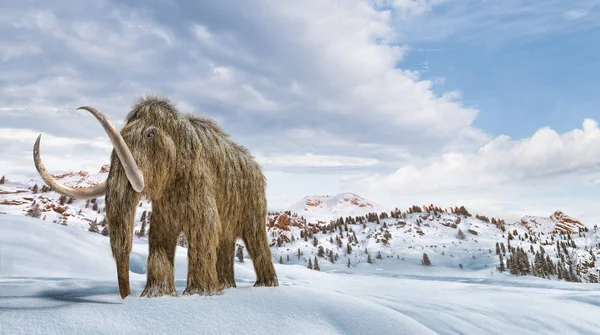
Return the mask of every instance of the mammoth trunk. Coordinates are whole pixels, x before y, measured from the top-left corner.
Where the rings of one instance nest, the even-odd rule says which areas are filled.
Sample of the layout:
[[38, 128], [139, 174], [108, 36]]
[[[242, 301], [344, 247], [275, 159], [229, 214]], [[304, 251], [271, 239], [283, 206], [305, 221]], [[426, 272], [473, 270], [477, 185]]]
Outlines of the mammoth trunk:
[[111, 159], [111, 169], [107, 181], [106, 206], [106, 215], [108, 220], [110, 232], [110, 242], [113, 256], [116, 262], [117, 271], [120, 294], [123, 299], [130, 294], [129, 271], [129, 258], [132, 248], [134, 228], [134, 219], [137, 206], [136, 206], [140, 199], [140, 194], [133, 189], [117, 157], [113, 152]]

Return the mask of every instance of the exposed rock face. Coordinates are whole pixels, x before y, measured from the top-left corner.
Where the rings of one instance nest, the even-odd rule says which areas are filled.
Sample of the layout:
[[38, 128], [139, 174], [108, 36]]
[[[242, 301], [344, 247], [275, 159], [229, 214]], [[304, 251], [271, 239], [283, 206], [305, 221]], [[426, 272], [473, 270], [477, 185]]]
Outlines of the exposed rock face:
[[537, 233], [539, 232], [544, 234], [555, 233], [569, 233], [578, 232], [581, 227], [581, 229], [586, 228], [584, 224], [560, 211], [556, 211], [548, 217], [530, 216], [524, 216], [521, 220], [521, 224], [531, 233]]

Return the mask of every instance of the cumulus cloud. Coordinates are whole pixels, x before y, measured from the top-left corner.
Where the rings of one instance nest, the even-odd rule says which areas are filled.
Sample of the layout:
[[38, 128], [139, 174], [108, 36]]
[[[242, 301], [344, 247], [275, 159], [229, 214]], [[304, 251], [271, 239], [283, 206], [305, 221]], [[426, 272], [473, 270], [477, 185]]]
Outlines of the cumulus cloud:
[[600, 170], [600, 130], [596, 121], [587, 118], [583, 123], [582, 129], [575, 129], [562, 135], [549, 128], [541, 128], [528, 139], [514, 140], [504, 135], [496, 137], [472, 153], [449, 152], [430, 162], [420, 165], [406, 164], [390, 174], [378, 174], [367, 177], [357, 182], [362, 182], [374, 189], [396, 189], [399, 193], [404, 192], [418, 193], [445, 190], [480, 190], [506, 183], [516, 183], [531, 179], [546, 178], [575, 173], [584, 174]]
[[[470, 30], [497, 30], [499, 17], [518, 14], [506, 4], [493, 4], [494, 16], [477, 8], [467, 13], [472, 25], [454, 15], [467, 5], [461, 1], [451, 8], [442, 0], [390, 0], [360, 1], [302, 0], [282, 1], [252, 0], [231, 4], [213, 1], [177, 2], [153, 1], [125, 3], [107, 0], [44, 2], [27, 3], [10, 0], [10, 7], [0, 13], [0, 111], [2, 119], [0, 142], [0, 163], [5, 173], [35, 177], [30, 150], [38, 133], [43, 133], [42, 152], [50, 170], [77, 169], [96, 170], [109, 159], [110, 148], [100, 125], [90, 116], [74, 110], [81, 105], [93, 105], [105, 113], [119, 126], [137, 96], [149, 93], [167, 94], [182, 111], [215, 118], [234, 139], [248, 147], [264, 167], [269, 179], [269, 199], [274, 203], [309, 194], [364, 190], [366, 197], [387, 195], [396, 202], [407, 194], [428, 196], [456, 192], [444, 200], [461, 201], [467, 196], [459, 190], [468, 189], [474, 192], [499, 185], [554, 176], [590, 173], [598, 169], [598, 125], [592, 120], [585, 120], [583, 127], [561, 135], [545, 127], [523, 141], [502, 136], [493, 137], [472, 125], [479, 111], [463, 102], [461, 91], [439, 91], [444, 78], [424, 79], [422, 72], [402, 67], [415, 40], [435, 40]], [[525, 18], [534, 15], [531, 26], [539, 25], [548, 12], [521, 6]], [[591, 13], [576, 20], [578, 28], [598, 22]], [[508, 211], [509, 200], [495, 203]], [[581, 2], [573, 8], [588, 8]], [[540, 29], [560, 28], [540, 25]], [[444, 19], [433, 19], [445, 12]]]
[[421, 164], [407, 163], [391, 173], [379, 173], [366, 176], [362, 175], [346, 180], [346, 185], [373, 194], [383, 194], [381, 198], [404, 199], [419, 204], [439, 201], [441, 205], [451, 206], [458, 203], [467, 204], [487, 213], [492, 212], [501, 215], [530, 213], [535, 212], [539, 215], [546, 215], [554, 210], [568, 208], [582, 217], [590, 219], [594, 212], [589, 210], [596, 200], [587, 185], [590, 178], [600, 170], [600, 130], [596, 121], [586, 118], [581, 128], [561, 134], [550, 128], [541, 128], [528, 138], [515, 140], [503, 135], [492, 139], [473, 152], [468, 153], [448, 152]]

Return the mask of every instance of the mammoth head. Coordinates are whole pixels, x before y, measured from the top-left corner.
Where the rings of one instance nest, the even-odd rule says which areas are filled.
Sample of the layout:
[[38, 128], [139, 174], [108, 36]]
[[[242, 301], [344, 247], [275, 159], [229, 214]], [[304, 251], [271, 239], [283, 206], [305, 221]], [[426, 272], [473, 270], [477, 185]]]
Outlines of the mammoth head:
[[[111, 163], [111, 171], [115, 168], [114, 164], [119, 164], [131, 187], [138, 193], [156, 193], [158, 187], [166, 182], [167, 175], [174, 162], [175, 152], [175, 146], [170, 136], [160, 126], [155, 124], [154, 119], [138, 117], [130, 119], [119, 134], [112, 122], [102, 113], [93, 107], [85, 106], [77, 110], [85, 110], [93, 114], [103, 127], [111, 141], [116, 155]], [[33, 152], [35, 167], [45, 183], [57, 192], [78, 199], [90, 199], [105, 196], [107, 189], [107, 182], [105, 181], [97, 185], [85, 188], [76, 188], [64, 185], [56, 181], [46, 169], [40, 157], [40, 145], [41, 135], [39, 135], [35, 143]]]

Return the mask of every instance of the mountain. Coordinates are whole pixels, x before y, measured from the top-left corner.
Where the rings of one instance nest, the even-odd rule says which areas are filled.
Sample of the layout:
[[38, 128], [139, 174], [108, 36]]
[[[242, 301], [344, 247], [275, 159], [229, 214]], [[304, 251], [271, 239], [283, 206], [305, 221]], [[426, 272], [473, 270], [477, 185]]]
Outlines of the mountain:
[[379, 213], [388, 211], [386, 208], [373, 202], [367, 200], [353, 193], [343, 193], [332, 196], [328, 195], [318, 195], [308, 196], [288, 208], [291, 213], [295, 213], [303, 217], [310, 223], [317, 222], [324, 223], [339, 217], [356, 216], [362, 216], [372, 212]]
[[[406, 206], [404, 210], [395, 209], [390, 211], [351, 192], [334, 195], [308, 196], [293, 205], [285, 213], [270, 212], [265, 222], [274, 261], [305, 267], [317, 257], [321, 271], [349, 272], [370, 270], [396, 275], [429, 271], [453, 271], [496, 272], [501, 260], [504, 267], [517, 263], [507, 273], [573, 281], [596, 282], [600, 276], [600, 232], [597, 226], [587, 225], [559, 211], [547, 217], [524, 216], [521, 221], [511, 222], [478, 214], [472, 215], [465, 207], [443, 208], [435, 206]], [[109, 235], [108, 226], [104, 218], [104, 198], [87, 201], [69, 199], [49, 190], [39, 178], [23, 182], [7, 181], [0, 186], [0, 214], [26, 215], [78, 229]], [[60, 181], [73, 186], [93, 185], [107, 178], [108, 169], [107, 165], [94, 175], [84, 171], [70, 172], [56, 176]], [[145, 241], [151, 218], [151, 203], [144, 199], [140, 202], [135, 218], [136, 240]], [[421, 266], [425, 253], [432, 267]], [[180, 238], [180, 246], [186, 246], [185, 239]], [[238, 247], [244, 249], [241, 240]], [[543, 263], [538, 259], [545, 256]]]
[[530, 216], [524, 216], [520, 222], [530, 233], [535, 233], [540, 232], [545, 234], [554, 233], [570, 233], [577, 232], [581, 229], [586, 228], [586, 225], [560, 211], [556, 211], [548, 217]]

